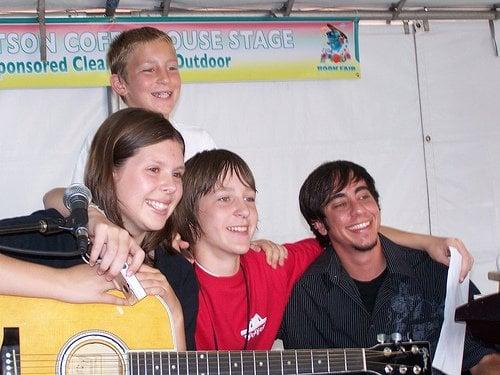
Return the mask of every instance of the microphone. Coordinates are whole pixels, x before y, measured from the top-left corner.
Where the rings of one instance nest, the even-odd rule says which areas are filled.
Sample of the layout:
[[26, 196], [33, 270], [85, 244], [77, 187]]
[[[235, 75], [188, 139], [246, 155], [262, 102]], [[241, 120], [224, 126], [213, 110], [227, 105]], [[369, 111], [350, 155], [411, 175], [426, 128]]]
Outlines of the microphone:
[[88, 249], [88, 240], [89, 236], [87, 227], [88, 223], [88, 206], [92, 198], [90, 190], [84, 184], [71, 184], [64, 192], [63, 200], [64, 204], [70, 211], [70, 215], [66, 221], [67, 225], [71, 227], [73, 235], [76, 237], [77, 243], [77, 248], [80, 252], [82, 254], [86, 253]]

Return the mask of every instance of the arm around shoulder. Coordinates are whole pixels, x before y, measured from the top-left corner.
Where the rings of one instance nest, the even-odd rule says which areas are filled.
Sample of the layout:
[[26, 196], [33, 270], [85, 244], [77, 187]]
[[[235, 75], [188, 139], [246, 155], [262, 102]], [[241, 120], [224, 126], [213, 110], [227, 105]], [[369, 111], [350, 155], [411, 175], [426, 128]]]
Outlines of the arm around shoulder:
[[380, 229], [381, 233], [393, 241], [403, 246], [419, 250], [426, 251], [429, 256], [434, 260], [445, 265], [449, 265], [449, 247], [455, 247], [462, 256], [462, 264], [460, 276], [460, 281], [463, 281], [468, 273], [471, 269], [474, 261], [473, 257], [460, 239], [454, 238], [439, 237], [431, 235], [412, 233], [389, 227], [383, 226]]

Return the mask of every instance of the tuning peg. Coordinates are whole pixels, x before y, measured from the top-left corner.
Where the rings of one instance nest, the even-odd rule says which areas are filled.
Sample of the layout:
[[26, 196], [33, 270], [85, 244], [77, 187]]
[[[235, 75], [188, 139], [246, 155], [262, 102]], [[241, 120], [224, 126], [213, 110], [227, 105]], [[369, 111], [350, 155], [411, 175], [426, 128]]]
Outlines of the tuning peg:
[[388, 337], [389, 336], [383, 333], [379, 333], [378, 335], [377, 333], [377, 342], [381, 344], [385, 343], [389, 341]]
[[397, 344], [398, 343], [402, 341], [402, 335], [399, 333], [392, 333], [391, 336], [392, 341]]
[[420, 366], [416, 365], [414, 366], [413, 367], [413, 373], [416, 374], [420, 374], [422, 372], [422, 368]]
[[416, 355], [417, 354], [418, 354], [420, 350], [417, 345], [412, 345], [411, 348], [411, 353]]
[[399, 368], [399, 373], [402, 374], [406, 374], [408, 370], [407, 366], [405, 365], [401, 365]]
[[390, 374], [393, 373], [393, 367], [391, 365], [387, 364], [384, 368], [384, 370], [386, 374]]

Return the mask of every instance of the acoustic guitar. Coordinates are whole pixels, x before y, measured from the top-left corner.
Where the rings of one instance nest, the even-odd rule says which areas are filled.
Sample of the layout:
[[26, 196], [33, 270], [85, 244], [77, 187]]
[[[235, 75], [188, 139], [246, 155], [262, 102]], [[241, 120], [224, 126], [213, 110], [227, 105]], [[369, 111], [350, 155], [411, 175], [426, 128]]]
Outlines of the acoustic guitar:
[[330, 374], [364, 372], [375, 374], [430, 374], [430, 360], [428, 343], [423, 342], [393, 343], [383, 343], [372, 348], [268, 351], [199, 351], [177, 352], [175, 341], [172, 336], [170, 313], [168, 308], [160, 297], [147, 297], [133, 306], [120, 306], [101, 304], [72, 304], [46, 299], [0, 296], [0, 323], [2, 327], [1, 375], [34, 374], [69, 374], [73, 375], [108, 374], [180, 375], [189, 374], [211, 375]]

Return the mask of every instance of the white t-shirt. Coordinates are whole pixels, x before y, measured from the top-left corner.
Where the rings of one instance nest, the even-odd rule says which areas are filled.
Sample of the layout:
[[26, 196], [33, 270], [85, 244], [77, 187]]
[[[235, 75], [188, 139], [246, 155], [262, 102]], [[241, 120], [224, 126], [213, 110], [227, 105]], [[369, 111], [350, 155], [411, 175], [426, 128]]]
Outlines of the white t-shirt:
[[[186, 127], [180, 124], [176, 124], [171, 121], [175, 128], [180, 132], [184, 139], [185, 145], [185, 160], [189, 159], [190, 157], [199, 152], [216, 148], [216, 144], [208, 132], [201, 128], [192, 126], [190, 127]], [[90, 148], [95, 132], [90, 132], [82, 145], [72, 177], [72, 183], [83, 183], [84, 177], [84, 172]]]

